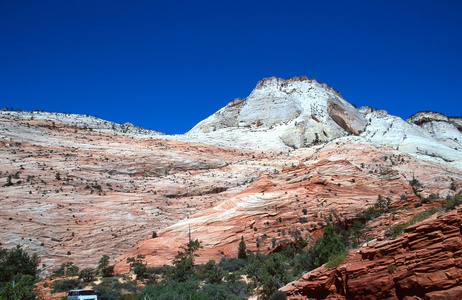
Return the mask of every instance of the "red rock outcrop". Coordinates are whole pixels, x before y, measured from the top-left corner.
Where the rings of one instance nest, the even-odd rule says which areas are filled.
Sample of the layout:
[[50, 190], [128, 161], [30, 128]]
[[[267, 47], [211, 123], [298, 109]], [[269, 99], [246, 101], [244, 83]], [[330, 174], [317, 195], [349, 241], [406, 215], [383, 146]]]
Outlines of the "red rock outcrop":
[[[149, 265], [170, 264], [179, 247], [187, 242], [190, 229], [194, 239], [202, 241], [204, 248], [198, 251], [197, 263], [206, 263], [209, 259], [220, 260], [223, 256], [236, 257], [239, 240], [243, 235], [249, 250], [267, 253], [273, 249], [275, 240], [276, 244], [293, 238], [290, 233], [296, 230], [301, 231], [302, 237], [313, 242], [328, 219], [338, 222], [353, 218], [376, 201], [378, 195], [391, 198], [393, 207], [408, 207], [413, 209], [407, 210], [398, 210], [391, 216], [383, 216], [371, 222], [367, 237], [376, 237], [385, 227], [390, 226], [398, 220], [409, 220], [415, 212], [426, 208], [429, 203], [419, 208], [413, 207], [422, 200], [414, 195], [408, 181], [413, 175], [403, 176], [413, 169], [413, 164], [418, 164], [420, 169], [419, 174], [423, 184], [436, 193], [447, 190], [447, 186], [441, 189], [442, 173], [429, 171], [435, 167], [432, 163], [419, 161], [411, 157], [398, 157], [388, 153], [389, 158], [383, 160], [385, 149], [363, 145], [337, 145], [333, 143], [316, 153], [306, 156], [306, 150], [298, 150], [292, 154], [305, 162], [291, 167], [284, 167], [281, 171], [265, 172], [238, 194], [228, 194], [229, 198], [218, 205], [203, 210], [178, 223], [160, 230], [156, 238], [142, 241], [118, 259], [116, 270], [120, 272], [128, 271], [126, 258], [144, 254]], [[337, 157], [348, 157], [348, 160], [332, 160]]]
[[337, 267], [328, 269], [324, 266], [305, 274], [300, 280], [290, 283], [281, 289], [293, 300], [312, 299], [444, 299], [462, 299], [462, 207], [413, 225], [405, 229], [403, 235], [393, 240], [383, 241], [371, 241], [356, 251], [351, 251], [346, 260]]

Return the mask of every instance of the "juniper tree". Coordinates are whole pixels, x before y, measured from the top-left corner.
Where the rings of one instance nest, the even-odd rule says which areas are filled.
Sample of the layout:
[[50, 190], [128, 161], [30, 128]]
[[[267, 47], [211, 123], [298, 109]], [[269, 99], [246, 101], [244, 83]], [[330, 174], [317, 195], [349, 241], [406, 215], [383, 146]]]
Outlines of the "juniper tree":
[[334, 228], [329, 222], [324, 228], [323, 233], [323, 237], [316, 243], [315, 248], [316, 246], [315, 253], [316, 251], [315, 265], [319, 266], [325, 263], [332, 257], [337, 255], [342, 254], [346, 252], [345, 245], [341, 241]]
[[200, 241], [196, 240], [190, 240], [185, 246], [181, 246], [180, 249], [172, 262], [174, 267], [172, 268], [171, 278], [180, 282], [184, 282], [188, 280], [193, 276], [194, 258], [194, 253], [202, 247]]
[[238, 247], [238, 258], [241, 259], [245, 260], [247, 259], [246, 244], [245, 244], [243, 236], [241, 236], [241, 240]]

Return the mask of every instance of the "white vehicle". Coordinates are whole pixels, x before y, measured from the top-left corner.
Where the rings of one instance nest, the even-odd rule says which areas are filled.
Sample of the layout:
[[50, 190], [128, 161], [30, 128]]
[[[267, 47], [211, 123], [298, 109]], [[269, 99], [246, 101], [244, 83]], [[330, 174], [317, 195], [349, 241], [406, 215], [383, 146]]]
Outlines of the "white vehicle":
[[94, 290], [90, 289], [80, 289], [76, 290], [70, 290], [67, 297], [67, 300], [97, 300], [97, 296]]

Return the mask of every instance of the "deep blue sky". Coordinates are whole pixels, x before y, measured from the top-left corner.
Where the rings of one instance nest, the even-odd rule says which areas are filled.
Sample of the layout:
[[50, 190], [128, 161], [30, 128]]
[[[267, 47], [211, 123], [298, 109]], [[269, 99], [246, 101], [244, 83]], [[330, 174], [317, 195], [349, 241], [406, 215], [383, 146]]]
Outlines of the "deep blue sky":
[[0, 0], [0, 106], [26, 110], [40, 110], [89, 114], [120, 123], [127, 122], [168, 133], [183, 133], [236, 97], [246, 97], [261, 78], [272, 76], [286, 78], [303, 75], [325, 82], [342, 93], [346, 100], [359, 106], [369, 105], [406, 118], [419, 110], [432, 110], [451, 115], [462, 115], [462, 0], [452, 0], [323, 1], [295, 0], [274, 1], [270, 0], [196, 1], [112, 0]]

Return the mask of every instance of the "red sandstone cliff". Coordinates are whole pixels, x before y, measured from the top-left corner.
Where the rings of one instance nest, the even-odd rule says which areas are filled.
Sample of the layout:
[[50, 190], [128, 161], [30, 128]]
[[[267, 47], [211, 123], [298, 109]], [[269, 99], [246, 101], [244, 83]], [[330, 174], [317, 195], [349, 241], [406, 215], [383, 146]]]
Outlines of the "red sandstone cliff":
[[416, 224], [405, 229], [403, 235], [393, 240], [383, 241], [371, 241], [356, 251], [351, 251], [346, 260], [335, 268], [328, 269], [324, 266], [305, 274], [300, 280], [290, 283], [281, 289], [293, 300], [312, 299], [456, 299], [462, 299], [462, 207]]

